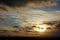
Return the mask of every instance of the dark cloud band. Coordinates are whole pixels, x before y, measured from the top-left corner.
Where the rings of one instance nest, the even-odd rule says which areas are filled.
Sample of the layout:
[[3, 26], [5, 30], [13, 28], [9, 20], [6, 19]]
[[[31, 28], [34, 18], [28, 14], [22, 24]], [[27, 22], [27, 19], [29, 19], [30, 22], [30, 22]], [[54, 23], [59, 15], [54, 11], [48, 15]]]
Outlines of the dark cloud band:
[[50, 3], [54, 3], [56, 1], [54, 0], [0, 0], [0, 4], [4, 4], [12, 7], [17, 6], [25, 6], [29, 3], [40, 4], [38, 3], [47, 2], [49, 1]]
[[[35, 7], [37, 7], [35, 8], [42, 6], [52, 6], [56, 5], [56, 1], [54, 0], [0, 0], [0, 9], [7, 11], [8, 11], [6, 6], [14, 8], [15, 7], [32, 7], [30, 6]], [[1, 6], [2, 4], [3, 6], [4, 7]]]

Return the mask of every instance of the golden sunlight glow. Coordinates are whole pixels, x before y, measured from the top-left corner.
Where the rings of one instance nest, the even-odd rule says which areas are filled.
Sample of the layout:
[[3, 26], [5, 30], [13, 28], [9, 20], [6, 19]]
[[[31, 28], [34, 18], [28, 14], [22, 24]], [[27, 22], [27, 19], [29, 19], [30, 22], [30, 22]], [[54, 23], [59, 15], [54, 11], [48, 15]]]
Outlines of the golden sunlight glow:
[[44, 25], [39, 25], [39, 32], [45, 32], [46, 29]]
[[57, 27], [55, 25], [51, 25], [43, 24], [38, 24], [34, 25], [37, 26], [33, 28], [33, 31], [42, 32], [48, 32], [52, 31]]
[[45, 25], [36, 25], [36, 29], [35, 27], [34, 30], [40, 32], [45, 32], [46, 30], [46, 29]]

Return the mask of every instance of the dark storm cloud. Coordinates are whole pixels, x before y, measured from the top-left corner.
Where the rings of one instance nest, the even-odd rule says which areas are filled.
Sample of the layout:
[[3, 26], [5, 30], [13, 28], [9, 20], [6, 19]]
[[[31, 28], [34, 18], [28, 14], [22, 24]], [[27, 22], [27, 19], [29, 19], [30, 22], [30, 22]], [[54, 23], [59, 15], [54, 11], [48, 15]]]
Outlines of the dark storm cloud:
[[[52, 6], [56, 5], [56, 0], [0, 0], [0, 9], [7, 11], [8, 11], [6, 6], [14, 8], [17, 7], [27, 7], [27, 8], [32, 6], [33, 7], [37, 7], [35, 8], [42, 6]], [[4, 7], [1, 6], [2, 4], [3, 6]]]
[[54, 4], [55, 2], [55, 0], [0, 0], [0, 4], [4, 4], [8, 6], [14, 7], [15, 6], [25, 6], [30, 3], [34, 3], [36, 5], [37, 4], [41, 4], [39, 3], [45, 2], [43, 3], [49, 2], [49, 4]]
[[0, 0], [0, 4], [2, 4], [2, 3], [9, 6], [21, 6], [25, 5], [28, 1], [29, 0]]

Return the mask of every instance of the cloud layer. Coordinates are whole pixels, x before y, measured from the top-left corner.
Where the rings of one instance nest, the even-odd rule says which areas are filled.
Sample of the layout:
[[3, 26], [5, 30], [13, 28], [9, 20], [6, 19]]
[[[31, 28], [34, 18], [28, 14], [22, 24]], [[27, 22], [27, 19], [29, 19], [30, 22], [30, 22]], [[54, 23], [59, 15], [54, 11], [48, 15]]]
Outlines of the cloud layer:
[[48, 6], [53, 6], [57, 4], [56, 1], [57, 0], [0, 0], [0, 9], [7, 11], [8, 11], [8, 10], [7, 6], [8, 7], [14, 8], [19, 7], [17, 8], [22, 7], [28, 7], [26, 8], [31, 7], [37, 7], [35, 8], [39, 7]]
[[0, 4], [4, 4], [10, 6], [26, 6], [28, 4], [29, 6], [29, 4], [33, 5], [31, 4], [39, 5], [43, 3], [43, 4], [47, 3], [45, 4], [51, 5], [55, 5], [54, 2], [55, 4], [55, 0], [0, 0]]
[[[7, 25], [11, 25], [9, 26], [13, 25], [11, 26], [16, 25], [18, 25], [23, 26], [21, 25], [25, 26], [26, 24], [30, 25], [31, 25], [35, 23], [39, 23], [43, 21], [60, 21], [59, 16], [60, 18], [60, 12], [55, 10], [54, 11], [50, 11], [36, 10], [32, 9], [29, 7], [37, 8], [44, 7], [49, 6], [47, 7], [54, 6], [57, 4], [55, 0], [0, 0], [0, 14], [3, 20], [2, 21], [0, 20], [1, 23]], [[29, 24], [29, 23], [30, 23], [31, 24]]]
[[[47, 22], [54, 21], [60, 21], [60, 17], [59, 19], [60, 15], [60, 11], [49, 11], [37, 10], [25, 10], [27, 11], [22, 11], [18, 13], [16, 11], [14, 12], [15, 11], [4, 13], [0, 14], [2, 18], [5, 18], [5, 20], [0, 21], [4, 23], [2, 24], [9, 25], [11, 24], [11, 26], [17, 25], [24, 26], [29, 25], [29, 26], [34, 24], [38, 24], [45, 21]], [[8, 21], [5, 21], [6, 20]]]

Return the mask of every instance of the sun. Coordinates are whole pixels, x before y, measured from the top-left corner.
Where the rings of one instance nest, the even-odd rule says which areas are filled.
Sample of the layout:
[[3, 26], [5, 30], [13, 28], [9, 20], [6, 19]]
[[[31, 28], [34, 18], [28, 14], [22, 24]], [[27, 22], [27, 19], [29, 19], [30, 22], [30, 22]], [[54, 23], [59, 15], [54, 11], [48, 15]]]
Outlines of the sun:
[[36, 29], [35, 27], [34, 30], [40, 32], [45, 32], [46, 30], [46, 26], [44, 25], [36, 25]]

